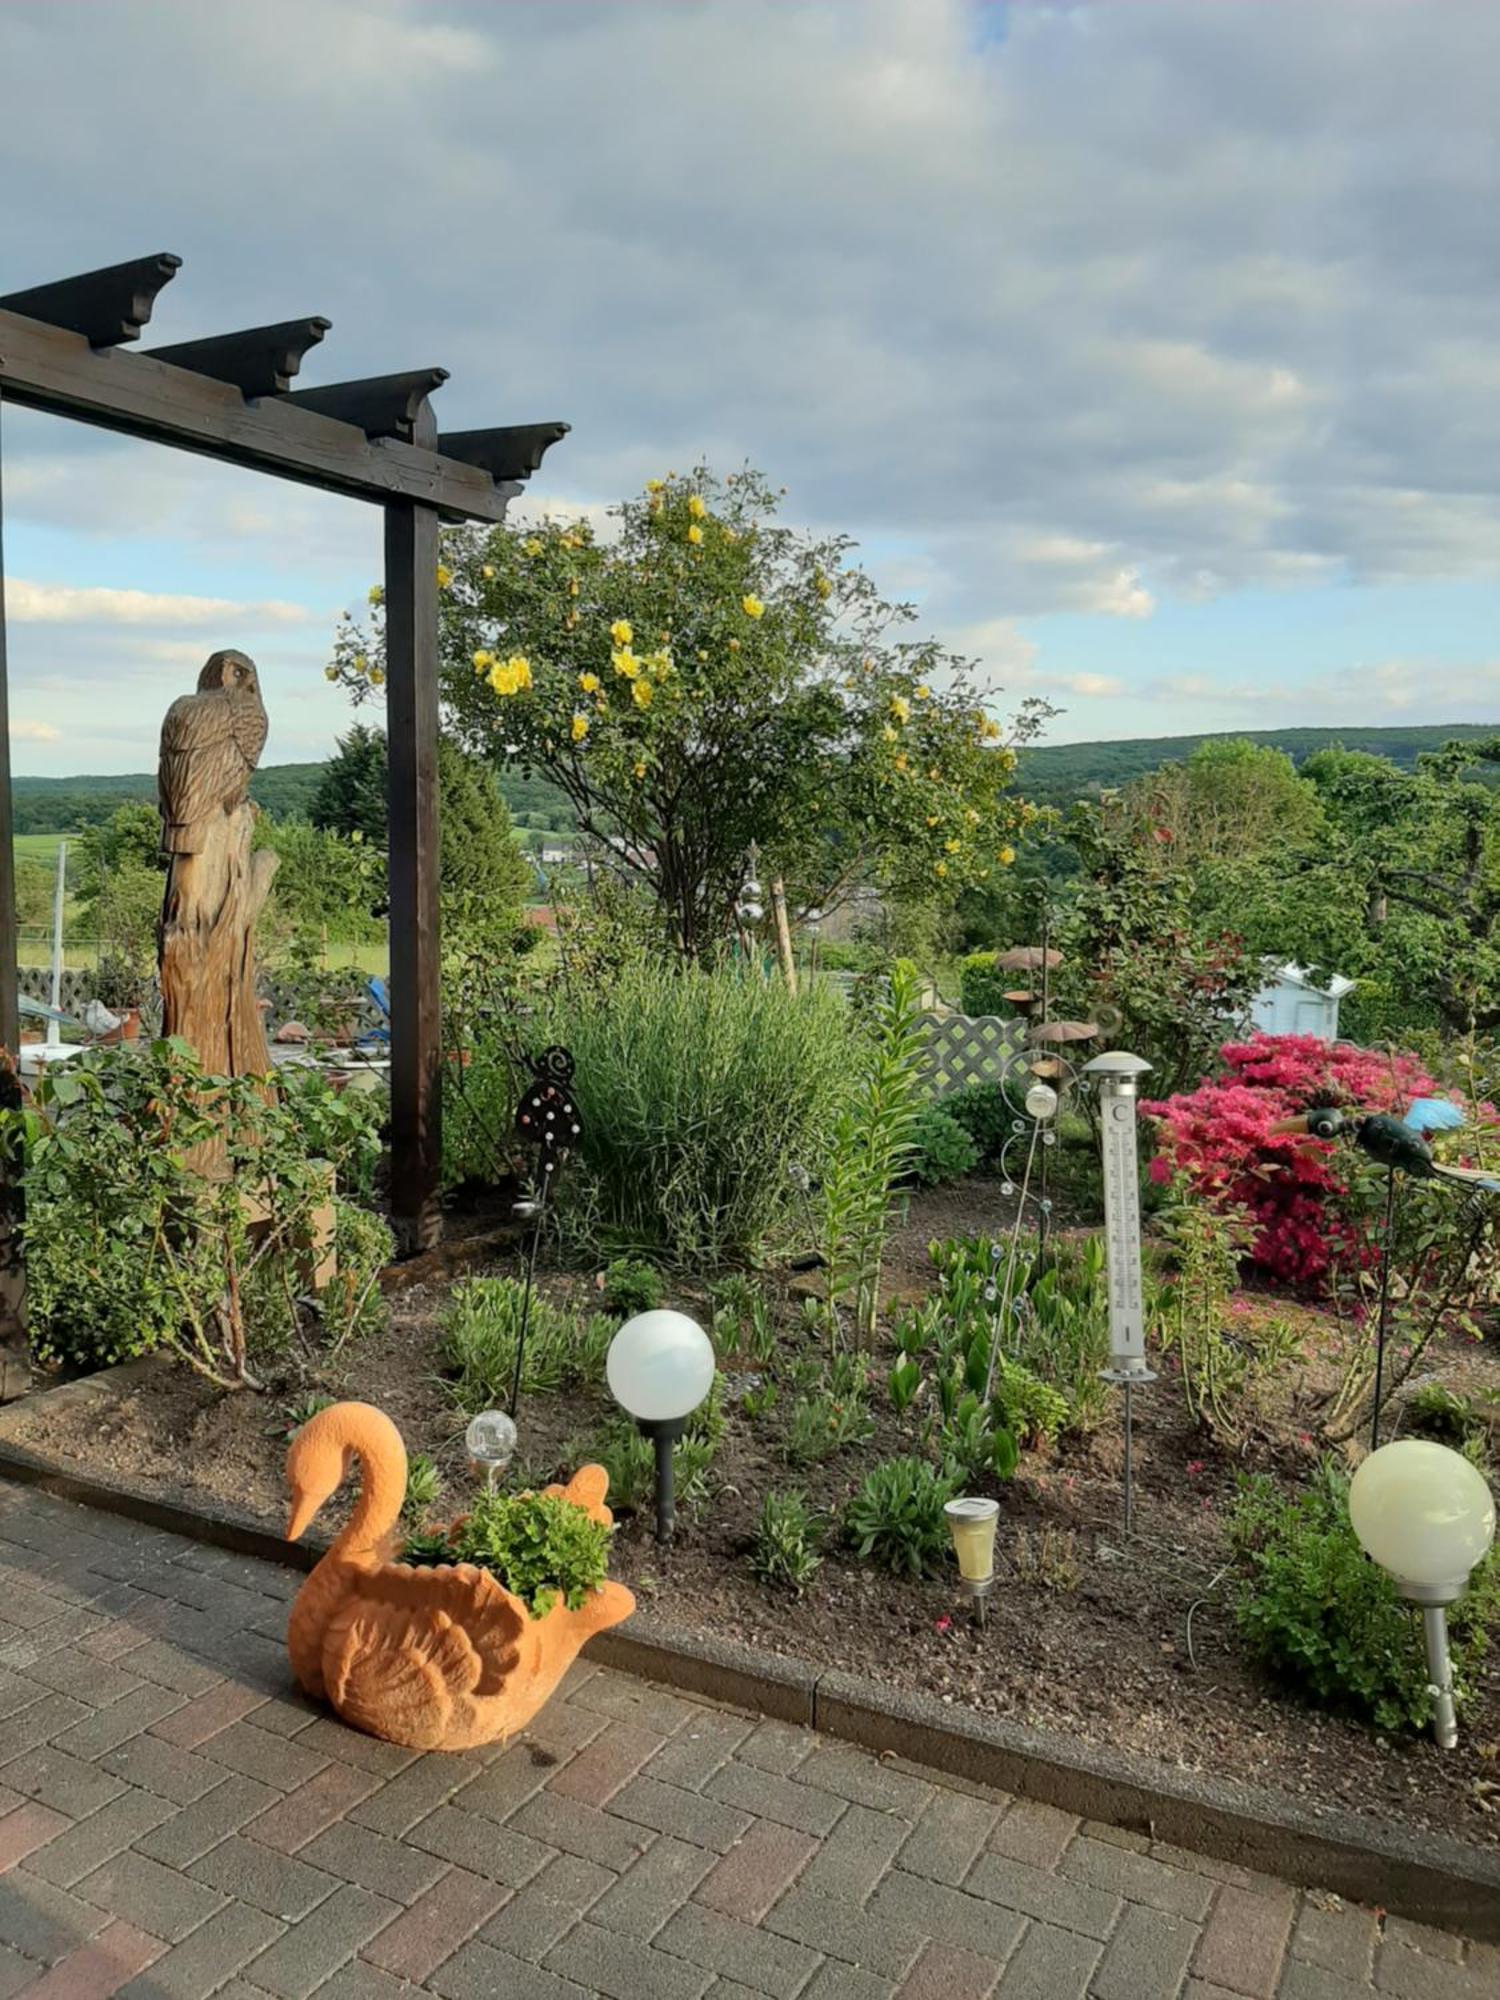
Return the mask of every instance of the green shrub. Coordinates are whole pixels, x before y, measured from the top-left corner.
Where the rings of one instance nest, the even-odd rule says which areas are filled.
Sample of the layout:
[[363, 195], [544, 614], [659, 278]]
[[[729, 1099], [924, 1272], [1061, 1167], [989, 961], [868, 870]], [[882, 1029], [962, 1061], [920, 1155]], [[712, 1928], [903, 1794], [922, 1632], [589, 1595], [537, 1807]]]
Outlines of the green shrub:
[[777, 1351], [776, 1332], [764, 1294], [742, 1274], [732, 1273], [710, 1285], [710, 1296], [713, 1306], [712, 1330], [716, 1349], [721, 1359], [742, 1356], [758, 1366], [765, 1367], [775, 1359]]
[[979, 1161], [979, 1150], [965, 1128], [941, 1105], [930, 1104], [923, 1107], [916, 1120], [912, 1137], [912, 1153], [907, 1173], [922, 1186], [935, 1186], [961, 1178], [975, 1169]]
[[936, 1571], [951, 1543], [943, 1507], [956, 1491], [954, 1481], [922, 1458], [904, 1457], [882, 1462], [869, 1471], [848, 1503], [844, 1520], [845, 1535], [859, 1557], [895, 1573], [918, 1577]]
[[[466, 1279], [454, 1287], [442, 1321], [445, 1357], [456, 1375], [451, 1390], [459, 1408], [470, 1414], [492, 1407], [509, 1405], [525, 1288], [519, 1280], [503, 1277]], [[599, 1380], [615, 1325], [601, 1313], [584, 1320], [532, 1291], [522, 1387], [528, 1393], [552, 1391]]]
[[[1264, 1475], [1244, 1480], [1228, 1526], [1240, 1573], [1234, 1605], [1236, 1619], [1254, 1654], [1289, 1684], [1320, 1705], [1354, 1713], [1387, 1730], [1426, 1724], [1432, 1711], [1419, 1617], [1398, 1598], [1392, 1580], [1363, 1554], [1348, 1517], [1347, 1480], [1332, 1461], [1325, 1463], [1309, 1488], [1288, 1498]], [[1476, 1571], [1467, 1594], [1448, 1611], [1457, 1696], [1485, 1649], [1487, 1628], [1500, 1614], [1500, 1565], [1492, 1554]]]
[[814, 1395], [798, 1398], [791, 1408], [783, 1449], [789, 1464], [800, 1465], [815, 1463], [831, 1456], [848, 1445], [866, 1440], [872, 1435], [873, 1425], [867, 1406], [856, 1398], [838, 1398], [824, 1391]]
[[1067, 1397], [1051, 1385], [1040, 1379], [1028, 1366], [1002, 1354], [997, 1360], [994, 1384], [994, 1404], [1006, 1427], [1020, 1444], [1054, 1443], [1069, 1422], [1070, 1406]]
[[428, 1535], [408, 1541], [402, 1557], [423, 1562], [468, 1562], [489, 1570], [539, 1618], [560, 1601], [575, 1610], [606, 1580], [610, 1527], [593, 1519], [585, 1509], [558, 1495], [485, 1493], [476, 1497], [470, 1513], [445, 1536]]
[[612, 978], [558, 996], [555, 1019], [538, 1025], [539, 1038], [564, 1040], [575, 1057], [574, 1091], [583, 1129], [580, 1159], [560, 1178], [559, 1203], [576, 1228], [623, 1247], [695, 1267], [747, 1260], [785, 1224], [795, 1193], [788, 1169], [797, 1162], [818, 1177], [851, 1065], [849, 1019], [837, 996], [819, 984], [793, 997], [782, 982], [742, 976], [737, 970], [628, 963]]
[[980, 952], [967, 955], [959, 962], [959, 990], [961, 1011], [970, 1016], [1006, 1016], [1014, 1013], [1014, 1008], [1004, 997], [1018, 976], [998, 967], [996, 952]]
[[603, 1275], [602, 1298], [607, 1310], [618, 1315], [631, 1316], [660, 1307], [665, 1294], [664, 1281], [656, 1267], [642, 1259], [623, 1257], [611, 1261]]
[[795, 1489], [785, 1492], [767, 1491], [757, 1522], [750, 1558], [752, 1570], [765, 1583], [800, 1596], [822, 1562], [817, 1549], [817, 1526], [803, 1494]]
[[406, 1490], [402, 1507], [402, 1518], [414, 1523], [420, 1523], [437, 1502], [442, 1491], [442, 1479], [436, 1464], [427, 1453], [415, 1452], [408, 1458]]
[[940, 1109], [967, 1133], [976, 1148], [979, 1160], [985, 1166], [997, 1166], [1004, 1143], [1011, 1134], [1015, 1115], [1000, 1085], [993, 1083], [981, 1083], [965, 1086], [940, 1099]]
[[[609, 1478], [608, 1498], [613, 1509], [635, 1512], [651, 1505], [655, 1487], [655, 1444], [622, 1414], [608, 1419], [580, 1455], [603, 1466]], [[709, 1477], [716, 1449], [716, 1439], [701, 1430], [690, 1428], [674, 1444], [672, 1453], [674, 1502], [679, 1512], [693, 1513], [705, 1502], [709, 1491]]]
[[942, 1412], [935, 1439], [947, 1478], [956, 1486], [990, 1478], [1005, 1480], [1013, 1475], [1019, 1458], [1015, 1435], [996, 1418], [1003, 1413], [997, 1400], [987, 1405], [978, 1390], [958, 1388], [958, 1378], [950, 1375], [939, 1383]]

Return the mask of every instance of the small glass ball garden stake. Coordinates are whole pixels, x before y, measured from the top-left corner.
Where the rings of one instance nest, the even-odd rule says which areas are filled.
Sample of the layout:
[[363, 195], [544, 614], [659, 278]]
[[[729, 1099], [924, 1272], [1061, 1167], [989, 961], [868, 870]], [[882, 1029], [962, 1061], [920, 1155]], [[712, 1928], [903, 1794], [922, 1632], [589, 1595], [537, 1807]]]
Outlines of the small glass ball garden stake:
[[1382, 1446], [1363, 1461], [1349, 1485], [1350, 1522], [1366, 1554], [1392, 1577], [1400, 1596], [1422, 1609], [1436, 1743], [1447, 1750], [1456, 1746], [1457, 1733], [1445, 1608], [1463, 1594], [1471, 1573], [1493, 1543], [1496, 1523], [1495, 1502], [1481, 1473], [1459, 1453], [1429, 1440], [1405, 1439]]
[[516, 1215], [533, 1222], [527, 1258], [510, 1401], [510, 1416], [517, 1418], [523, 1379], [524, 1358], [537, 1255], [556, 1172], [569, 1152], [577, 1146], [583, 1133], [573, 1090], [574, 1060], [567, 1048], [553, 1044], [531, 1062], [533, 1080], [518, 1104], [514, 1128], [523, 1143], [536, 1149], [537, 1163], [533, 1183], [534, 1197], [515, 1203]]
[[518, 1437], [516, 1424], [506, 1412], [492, 1409], [481, 1412], [469, 1421], [465, 1434], [465, 1446], [469, 1459], [484, 1468], [486, 1492], [493, 1492], [499, 1474], [509, 1465], [515, 1453]]
[[972, 1601], [975, 1623], [982, 1627], [986, 1623], [988, 1599], [994, 1587], [994, 1559], [999, 1510], [999, 1502], [989, 1497], [961, 1496], [946, 1503], [944, 1511], [959, 1567], [962, 1588]]
[[672, 1540], [675, 1516], [673, 1450], [691, 1415], [711, 1392], [716, 1370], [715, 1352], [708, 1336], [690, 1317], [671, 1309], [654, 1309], [631, 1318], [613, 1338], [606, 1358], [606, 1378], [612, 1396], [656, 1447], [656, 1540], [664, 1545]]

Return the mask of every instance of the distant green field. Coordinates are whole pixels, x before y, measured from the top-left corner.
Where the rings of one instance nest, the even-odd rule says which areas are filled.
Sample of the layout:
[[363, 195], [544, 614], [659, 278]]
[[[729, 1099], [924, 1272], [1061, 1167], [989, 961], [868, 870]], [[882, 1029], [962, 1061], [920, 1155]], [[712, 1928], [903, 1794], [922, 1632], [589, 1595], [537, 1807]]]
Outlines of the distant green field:
[[13, 839], [13, 848], [17, 860], [28, 859], [54, 864], [59, 846], [65, 838], [76, 840], [77, 835], [66, 835], [60, 832], [17, 833]]

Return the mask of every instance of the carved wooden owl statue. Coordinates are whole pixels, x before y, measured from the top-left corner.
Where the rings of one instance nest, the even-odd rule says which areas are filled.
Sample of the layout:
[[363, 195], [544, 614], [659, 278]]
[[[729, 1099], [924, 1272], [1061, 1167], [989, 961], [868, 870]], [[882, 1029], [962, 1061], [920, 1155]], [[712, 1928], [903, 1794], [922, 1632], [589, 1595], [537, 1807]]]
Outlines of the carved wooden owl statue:
[[253, 660], [239, 650], [225, 649], [212, 654], [199, 674], [196, 692], [177, 699], [168, 710], [161, 732], [158, 782], [164, 854], [202, 853], [213, 824], [246, 803], [250, 779], [267, 739], [268, 721]]

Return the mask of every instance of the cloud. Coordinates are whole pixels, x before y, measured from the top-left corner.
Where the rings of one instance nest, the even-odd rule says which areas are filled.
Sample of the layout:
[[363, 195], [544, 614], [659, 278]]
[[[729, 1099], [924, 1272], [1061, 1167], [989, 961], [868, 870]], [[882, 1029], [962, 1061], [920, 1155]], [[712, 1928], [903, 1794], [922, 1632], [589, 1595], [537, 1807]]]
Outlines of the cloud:
[[136, 590], [70, 586], [11, 578], [5, 584], [6, 619], [19, 623], [112, 625], [203, 626], [234, 618], [263, 625], [285, 625], [306, 623], [313, 615], [305, 606], [277, 601], [248, 604], [225, 599], [154, 593]]
[[13, 740], [32, 743], [56, 743], [63, 741], [63, 731], [45, 722], [22, 719], [11, 719], [8, 729]]

